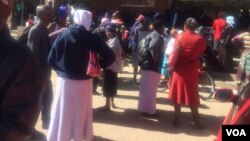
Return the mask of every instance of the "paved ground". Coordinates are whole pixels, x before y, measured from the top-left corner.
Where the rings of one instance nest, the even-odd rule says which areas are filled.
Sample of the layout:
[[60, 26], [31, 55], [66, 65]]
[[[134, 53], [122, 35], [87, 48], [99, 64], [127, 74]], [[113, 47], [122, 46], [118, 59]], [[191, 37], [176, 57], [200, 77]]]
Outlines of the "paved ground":
[[[94, 141], [184, 141], [211, 141], [215, 138], [224, 118], [230, 107], [231, 103], [223, 103], [212, 99], [205, 101], [201, 100], [201, 105], [199, 110], [201, 115], [201, 121], [208, 127], [203, 130], [198, 130], [194, 129], [190, 126], [191, 118], [191, 114], [189, 108], [185, 107], [182, 108], [182, 120], [180, 128], [175, 128], [172, 126], [173, 114], [173, 107], [170, 101], [167, 100], [168, 93], [167, 91], [163, 93], [158, 92], [157, 99], [157, 106], [159, 117], [155, 118], [150, 118], [140, 117], [137, 112], [138, 96], [138, 84], [132, 82], [132, 69], [130, 65], [125, 67], [123, 72], [119, 75], [118, 94], [115, 99], [115, 103], [120, 108], [114, 109], [110, 112], [102, 112], [99, 108], [104, 105], [104, 97], [97, 95], [93, 95], [94, 131]], [[233, 81], [234, 76], [225, 74], [213, 73], [212, 75], [216, 81], [216, 87], [219, 88], [224, 87], [235, 88], [235, 85]], [[36, 128], [46, 134], [48, 131], [41, 128], [41, 122], [39, 118]], [[56, 85], [56, 77], [54, 72], [52, 77], [54, 89]], [[99, 84], [98, 90], [101, 94], [101, 88]]]
[[[168, 91], [164, 92], [158, 92], [157, 99], [157, 106], [159, 117], [155, 118], [150, 118], [140, 117], [137, 112], [138, 96], [138, 83], [132, 83], [132, 70], [131, 65], [124, 67], [124, 71], [119, 75], [118, 94], [115, 99], [115, 103], [119, 108], [115, 109], [111, 112], [102, 112], [99, 108], [104, 105], [105, 98], [100, 95], [93, 95], [94, 131], [94, 141], [184, 141], [211, 141], [215, 138], [224, 118], [232, 103], [223, 103], [212, 99], [205, 101], [201, 100], [201, 105], [199, 111], [201, 115], [201, 121], [208, 127], [203, 130], [196, 130], [190, 127], [191, 115], [189, 108], [185, 107], [182, 108], [182, 122], [180, 128], [175, 128], [172, 126], [173, 114], [173, 107], [170, 101], [167, 100], [168, 95]], [[216, 88], [228, 88], [237, 89], [234, 80], [234, 74], [225, 74], [212, 72], [211, 74], [215, 80]], [[45, 134], [47, 134], [47, 130], [41, 129], [41, 120], [39, 119], [36, 128]], [[53, 73], [52, 78], [54, 89], [56, 85], [56, 76], [54, 72]], [[17, 37], [18, 33], [17, 31], [12, 31], [12, 36]], [[101, 82], [97, 89], [101, 94]]]

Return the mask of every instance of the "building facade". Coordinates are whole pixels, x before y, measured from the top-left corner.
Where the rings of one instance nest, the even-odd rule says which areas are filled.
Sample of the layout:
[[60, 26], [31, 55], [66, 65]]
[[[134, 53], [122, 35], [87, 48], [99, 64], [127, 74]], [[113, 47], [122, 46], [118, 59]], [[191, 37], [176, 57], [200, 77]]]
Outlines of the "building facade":
[[46, 4], [49, 2], [47, 1], [52, 1], [53, 6], [55, 10], [56, 13], [59, 6], [60, 6], [62, 2], [76, 2], [76, 3], [84, 5], [94, 10], [116, 10], [118, 9], [124, 11], [136, 13], [139, 13], [143, 11], [163, 11], [167, 9], [170, 9], [175, 8], [173, 9], [179, 8], [179, 9], [196, 7], [205, 10], [213, 12], [215, 11], [222, 10], [240, 11], [241, 9], [248, 10], [249, 10], [250, 13], [250, 0], [14, 0], [14, 4], [12, 12], [12, 24], [16, 19], [16, 17], [20, 18], [20, 11], [17, 11], [17, 7], [16, 4], [20, 1], [24, 3], [24, 7], [23, 11], [22, 16], [24, 20], [27, 19], [28, 15], [31, 14], [35, 14], [35, 9], [37, 5], [42, 4]]
[[[211, 9], [215, 10], [219, 9], [223, 9], [227, 10], [228, 9], [232, 10], [245, 9], [250, 9], [250, 0], [51, 0], [56, 10], [59, 7], [62, 2], [76, 2], [81, 3], [87, 6], [96, 10], [111, 10], [118, 9], [128, 11], [141, 11], [145, 10], [162, 11], [166, 9], [169, 9], [179, 7], [198, 7], [204, 9]], [[37, 4], [44, 4], [48, 3], [49, 0], [21, 0], [19, 1], [24, 1], [25, 5], [26, 5], [27, 11], [31, 11], [33, 12]], [[14, 1], [18, 1], [20, 0], [16, 0]]]

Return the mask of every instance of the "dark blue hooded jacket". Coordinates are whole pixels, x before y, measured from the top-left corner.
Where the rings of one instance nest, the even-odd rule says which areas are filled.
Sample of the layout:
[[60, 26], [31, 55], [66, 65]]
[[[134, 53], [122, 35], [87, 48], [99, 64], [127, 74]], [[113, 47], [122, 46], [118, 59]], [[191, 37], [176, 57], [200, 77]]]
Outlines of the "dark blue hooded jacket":
[[115, 59], [114, 53], [112, 51], [101, 38], [95, 35], [88, 31], [82, 26], [76, 25], [72, 25], [66, 30], [58, 36], [53, 45], [48, 58], [48, 62], [51, 66], [57, 73], [61, 77], [63, 77], [75, 80], [84, 80], [92, 78], [86, 74], [89, 59], [89, 55], [90, 51], [96, 52], [100, 57], [100, 64], [102, 68], [105, 68], [112, 64]]

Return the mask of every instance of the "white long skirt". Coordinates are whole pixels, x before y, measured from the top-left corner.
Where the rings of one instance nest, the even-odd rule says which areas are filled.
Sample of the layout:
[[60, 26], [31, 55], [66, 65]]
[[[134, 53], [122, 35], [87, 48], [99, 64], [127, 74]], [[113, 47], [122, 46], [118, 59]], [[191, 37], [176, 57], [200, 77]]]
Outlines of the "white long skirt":
[[71, 139], [74, 141], [84, 141], [82, 140], [91, 141], [93, 138], [93, 127], [92, 123], [93, 119], [92, 104], [92, 79], [86, 80], [71, 80], [66, 78], [58, 77], [57, 82], [56, 90], [56, 94], [54, 100], [54, 104], [52, 109], [51, 122], [49, 128], [47, 137], [48, 141], [71, 141]]
[[157, 89], [161, 74], [160, 76], [160, 74], [153, 71], [149, 71], [143, 70], [141, 72], [141, 78], [139, 91], [139, 95], [138, 108], [139, 112], [150, 114], [156, 114], [156, 101]]

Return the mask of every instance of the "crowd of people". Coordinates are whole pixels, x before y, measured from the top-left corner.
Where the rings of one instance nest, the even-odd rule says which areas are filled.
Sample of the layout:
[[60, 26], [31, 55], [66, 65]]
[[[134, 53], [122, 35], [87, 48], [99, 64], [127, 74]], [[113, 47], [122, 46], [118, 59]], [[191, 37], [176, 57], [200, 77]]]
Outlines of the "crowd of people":
[[[164, 20], [171, 18], [164, 17], [164, 14], [156, 13], [149, 16], [142, 13], [138, 14], [133, 24], [129, 25], [123, 18], [119, 10], [108, 13], [103, 13], [95, 22], [92, 11], [78, 7], [61, 5], [60, 9], [64, 13], [57, 18], [53, 18], [53, 7], [49, 5], [38, 5], [36, 11], [36, 20], [28, 19], [26, 29], [17, 41], [11, 37], [6, 22], [12, 8], [12, 0], [0, 0], [0, 65], [1, 69], [0, 84], [0, 139], [4, 141], [27, 141], [31, 139], [45, 138], [49, 141], [70, 141], [93, 140], [93, 126], [92, 95], [97, 91], [98, 77], [92, 77], [86, 74], [89, 60], [89, 53], [93, 52], [97, 54], [100, 65], [103, 70], [103, 76], [102, 94], [105, 98], [105, 104], [101, 109], [108, 112], [116, 108], [115, 99], [117, 93], [118, 73], [122, 72], [124, 59], [131, 60], [133, 68], [133, 81], [140, 83], [138, 98], [138, 113], [143, 116], [157, 116], [156, 100], [158, 83], [166, 71], [170, 71], [172, 75], [168, 99], [174, 103], [174, 114], [173, 125], [177, 128], [181, 126], [181, 109], [183, 105], [190, 107], [194, 129], [204, 129], [205, 125], [200, 122], [198, 108], [200, 103], [198, 92], [198, 83], [200, 64], [200, 57], [209, 48], [213, 56], [212, 60], [220, 64], [220, 71], [229, 72], [233, 69], [232, 63], [234, 42], [242, 42], [242, 51], [237, 78], [241, 81], [248, 82], [250, 77], [249, 51], [250, 45], [250, 27], [243, 33], [237, 33], [235, 17], [221, 11], [211, 25], [213, 31], [213, 46], [206, 45], [206, 39], [202, 34], [197, 32], [198, 20], [190, 16], [183, 21], [183, 30], [177, 29], [173, 26], [169, 30]], [[47, 137], [36, 130], [35, 125], [41, 111], [42, 127], [49, 130]], [[57, 73], [57, 86], [53, 96], [51, 73], [52, 68]], [[137, 79], [137, 73], [141, 73], [141, 78]], [[201, 23], [200, 26], [208, 26]], [[52, 101], [54, 105], [51, 109]]]

